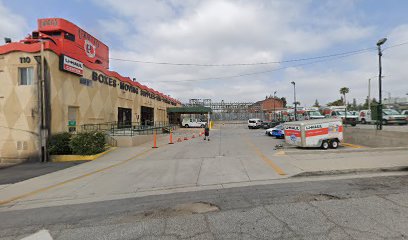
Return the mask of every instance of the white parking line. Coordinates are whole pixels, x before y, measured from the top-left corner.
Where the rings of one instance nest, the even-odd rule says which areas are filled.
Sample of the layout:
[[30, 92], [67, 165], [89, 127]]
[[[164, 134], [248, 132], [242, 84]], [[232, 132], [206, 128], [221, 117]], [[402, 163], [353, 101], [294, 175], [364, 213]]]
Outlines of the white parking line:
[[48, 230], [44, 229], [42, 230], [41, 230], [36, 233], [26, 237], [20, 240], [53, 240], [53, 239]]

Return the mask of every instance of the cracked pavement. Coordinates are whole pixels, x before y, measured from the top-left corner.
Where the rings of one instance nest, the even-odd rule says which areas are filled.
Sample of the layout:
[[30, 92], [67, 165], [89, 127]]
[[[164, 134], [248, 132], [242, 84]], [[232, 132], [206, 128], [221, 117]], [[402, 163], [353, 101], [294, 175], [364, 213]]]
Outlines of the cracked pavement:
[[[46, 228], [54, 239], [144, 239], [266, 239], [408, 239], [408, 175], [401, 176], [393, 176], [315, 181], [296, 183], [285, 183], [185, 193], [171, 194], [93, 203], [31, 209], [6, 211], [1, 213], [0, 239], [19, 239]], [[188, 202], [208, 202], [217, 205], [221, 210], [199, 214], [174, 208], [178, 204], [190, 203]]]

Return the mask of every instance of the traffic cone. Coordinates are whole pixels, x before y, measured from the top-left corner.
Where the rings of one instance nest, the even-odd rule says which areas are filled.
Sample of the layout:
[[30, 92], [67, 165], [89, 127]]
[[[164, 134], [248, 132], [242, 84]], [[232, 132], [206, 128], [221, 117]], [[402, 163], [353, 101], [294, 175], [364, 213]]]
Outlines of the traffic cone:
[[172, 131], [170, 131], [169, 144], [175, 144], [173, 142], [173, 138]]
[[184, 137], [184, 140], [190, 140], [186, 137]]
[[157, 145], [157, 134], [158, 133], [154, 132], [153, 145], [152, 149], [153, 148], [158, 148]]
[[192, 138], [195, 138], [195, 134], [194, 135], [193, 133]]
[[177, 141], [178, 142], [182, 142], [182, 139], [179, 137]]

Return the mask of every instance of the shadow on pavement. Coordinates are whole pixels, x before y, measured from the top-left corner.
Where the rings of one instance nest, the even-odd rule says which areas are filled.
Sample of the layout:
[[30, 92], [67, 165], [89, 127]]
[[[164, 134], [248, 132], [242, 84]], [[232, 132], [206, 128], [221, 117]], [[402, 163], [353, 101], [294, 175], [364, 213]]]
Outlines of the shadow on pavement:
[[75, 162], [65, 162], [57, 163], [49, 162], [45, 163], [35, 162], [26, 162], [18, 165], [12, 166], [5, 168], [0, 168], [0, 185], [5, 184], [11, 184], [15, 183], [46, 174], [57, 171], [77, 165], [88, 161], [77, 161]]

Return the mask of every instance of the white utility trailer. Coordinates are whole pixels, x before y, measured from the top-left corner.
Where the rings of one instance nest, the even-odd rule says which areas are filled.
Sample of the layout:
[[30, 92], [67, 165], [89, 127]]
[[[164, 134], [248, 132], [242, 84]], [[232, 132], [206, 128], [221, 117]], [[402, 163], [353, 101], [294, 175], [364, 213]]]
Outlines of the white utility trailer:
[[337, 148], [339, 144], [343, 139], [343, 125], [340, 119], [316, 119], [314, 120], [310, 120], [290, 122], [284, 123], [284, 129], [285, 139], [286, 143], [293, 145], [301, 147], [320, 147], [324, 149], [333, 148]]

